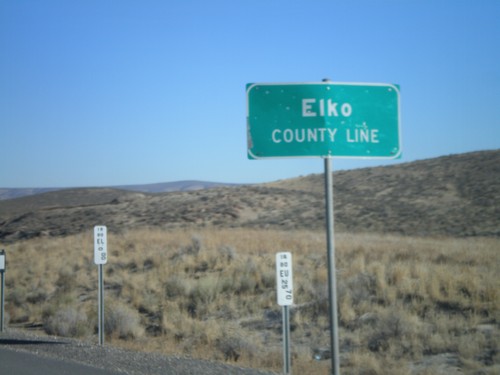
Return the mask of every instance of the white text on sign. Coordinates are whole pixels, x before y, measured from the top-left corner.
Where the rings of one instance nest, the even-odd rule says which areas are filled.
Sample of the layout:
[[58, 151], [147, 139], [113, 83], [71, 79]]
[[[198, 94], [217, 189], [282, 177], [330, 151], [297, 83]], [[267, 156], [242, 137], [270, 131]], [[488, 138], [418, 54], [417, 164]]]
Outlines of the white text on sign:
[[277, 303], [282, 306], [293, 305], [293, 289], [292, 256], [290, 252], [281, 252], [276, 254], [277, 290]]
[[272, 139], [274, 143], [279, 143], [283, 142], [287, 143], [296, 142], [302, 143], [303, 142], [323, 142], [328, 139], [332, 142], [334, 142], [337, 129], [321, 128], [306, 129], [302, 128], [303, 129], [286, 129], [282, 130], [278, 129], [274, 129], [272, 133]]
[[352, 107], [350, 103], [341, 103], [333, 102], [330, 98], [326, 101], [322, 99], [317, 100], [313, 98], [306, 98], [302, 100], [302, 117], [314, 117], [318, 116], [325, 117], [339, 117], [339, 113], [343, 117], [347, 117], [351, 116], [352, 112]]
[[[285, 143], [319, 143], [328, 142], [335, 143], [337, 134], [341, 137], [341, 141], [349, 143], [379, 143], [379, 129], [369, 129], [366, 121], [360, 124], [355, 124], [353, 128], [345, 128], [340, 135], [337, 128], [296, 128], [276, 129], [272, 130], [271, 135], [272, 142], [276, 144]], [[352, 116], [353, 110], [351, 103], [342, 103], [334, 102], [330, 99], [323, 99], [305, 98], [301, 100], [302, 106], [302, 117], [342, 117], [346, 118]]]

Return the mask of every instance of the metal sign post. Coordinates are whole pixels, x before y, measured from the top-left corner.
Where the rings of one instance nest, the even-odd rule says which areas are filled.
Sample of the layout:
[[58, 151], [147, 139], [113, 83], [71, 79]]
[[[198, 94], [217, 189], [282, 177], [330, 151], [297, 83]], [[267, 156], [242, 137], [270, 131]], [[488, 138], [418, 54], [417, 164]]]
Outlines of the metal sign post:
[[291, 375], [291, 364], [290, 341], [290, 321], [289, 306], [282, 306], [283, 341], [283, 373], [286, 375]]
[[277, 292], [277, 303], [282, 306], [283, 328], [283, 371], [285, 375], [291, 374], [290, 334], [290, 321], [289, 306], [293, 304], [293, 285], [292, 262], [292, 257], [290, 252], [281, 252], [276, 254]]
[[333, 189], [332, 158], [325, 158], [324, 160], [326, 211], [327, 252], [328, 272], [330, 311], [329, 318], [331, 335], [330, 336], [332, 374], [336, 375], [340, 375], [339, 356], [338, 316], [337, 303], [336, 270], [334, 234], [334, 220], [333, 197]]
[[103, 265], [107, 263], [107, 230], [106, 226], [94, 226], [94, 262], [98, 267], [98, 327], [99, 345], [104, 345], [104, 292], [103, 269]]
[[0, 320], [0, 332], [4, 332], [4, 311], [5, 289], [5, 252], [4, 250], [0, 250], [0, 271], [1, 283], [1, 287]]
[[99, 263], [98, 268], [98, 282], [99, 286], [98, 299], [98, 329], [99, 345], [104, 345], [104, 295], [103, 272], [103, 265]]

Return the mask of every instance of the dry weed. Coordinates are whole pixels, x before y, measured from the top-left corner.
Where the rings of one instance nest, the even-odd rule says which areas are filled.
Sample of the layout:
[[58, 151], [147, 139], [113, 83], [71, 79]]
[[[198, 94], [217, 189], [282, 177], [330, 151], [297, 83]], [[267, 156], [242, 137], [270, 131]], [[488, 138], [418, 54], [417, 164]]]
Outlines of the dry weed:
[[[281, 366], [281, 308], [276, 305], [274, 256], [277, 251], [291, 251], [294, 256], [295, 305], [291, 308], [293, 365], [300, 373], [322, 374], [327, 372], [330, 362], [313, 360], [313, 350], [327, 350], [329, 345], [328, 314], [328, 279], [324, 234], [311, 231], [291, 231], [205, 228], [196, 231], [183, 229], [165, 231], [144, 229], [108, 235], [109, 262], [105, 267], [107, 338], [115, 344], [137, 349], [235, 362], [241, 365], [279, 370]], [[493, 238], [447, 239], [340, 233], [336, 235], [338, 301], [341, 331], [342, 372], [346, 374], [431, 374], [434, 364], [423, 360], [450, 353], [459, 358], [463, 373], [488, 372], [500, 366], [498, 352], [500, 312], [499, 241]], [[91, 231], [84, 234], [56, 239], [42, 238], [17, 243], [7, 248], [8, 258], [6, 307], [11, 325], [42, 324], [47, 332], [60, 335], [87, 336], [97, 317], [97, 268], [93, 263], [93, 239]]]

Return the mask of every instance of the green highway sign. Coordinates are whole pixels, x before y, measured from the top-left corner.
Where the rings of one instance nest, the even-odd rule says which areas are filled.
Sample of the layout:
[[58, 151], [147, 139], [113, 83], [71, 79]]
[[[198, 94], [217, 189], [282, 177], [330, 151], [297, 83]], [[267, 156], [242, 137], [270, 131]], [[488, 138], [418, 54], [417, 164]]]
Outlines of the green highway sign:
[[320, 157], [397, 158], [401, 156], [400, 133], [400, 109], [399, 86], [391, 84], [317, 82], [319, 83], [272, 83], [247, 85], [247, 121], [248, 155], [250, 159], [281, 157]]

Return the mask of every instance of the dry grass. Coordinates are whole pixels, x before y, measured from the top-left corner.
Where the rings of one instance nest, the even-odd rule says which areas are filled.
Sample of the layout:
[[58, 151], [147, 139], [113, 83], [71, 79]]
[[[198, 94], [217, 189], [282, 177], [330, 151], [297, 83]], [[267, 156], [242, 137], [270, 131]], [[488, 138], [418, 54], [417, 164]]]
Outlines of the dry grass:
[[[291, 251], [294, 256], [295, 305], [292, 309], [292, 334], [293, 368], [298, 373], [327, 374], [330, 362], [313, 360], [313, 353], [329, 346], [326, 255], [324, 232], [206, 228], [199, 230], [136, 230], [108, 237], [109, 262], [105, 267], [107, 341], [129, 348], [234, 362], [240, 365], [277, 370], [281, 368], [281, 309], [276, 305], [274, 256], [277, 251]], [[336, 240], [342, 374], [432, 374], [458, 367], [465, 373], [494, 373], [499, 370], [500, 279], [500, 240], [493, 238], [450, 239], [393, 236], [337, 234]], [[43, 238], [15, 243], [7, 248], [8, 256], [6, 308], [12, 325], [42, 325], [48, 333], [84, 337], [95, 340], [97, 289], [97, 268], [93, 263], [93, 239], [91, 231], [85, 234], [56, 239]]]

